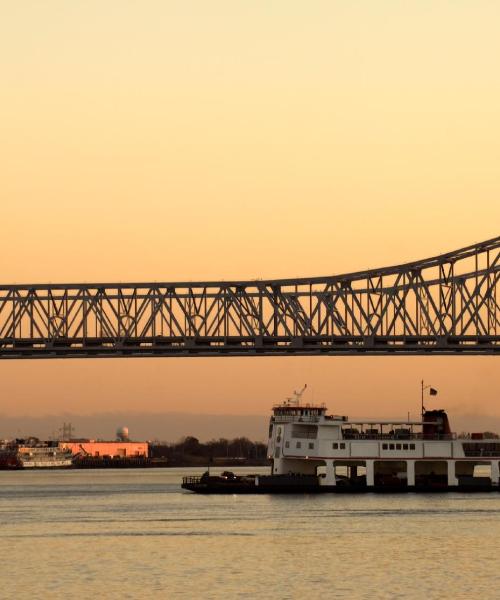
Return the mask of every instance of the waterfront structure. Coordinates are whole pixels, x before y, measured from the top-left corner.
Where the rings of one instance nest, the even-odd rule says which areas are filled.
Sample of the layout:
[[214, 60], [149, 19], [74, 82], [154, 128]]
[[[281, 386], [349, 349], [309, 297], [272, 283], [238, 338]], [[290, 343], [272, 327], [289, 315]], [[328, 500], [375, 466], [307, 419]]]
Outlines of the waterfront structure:
[[86, 439], [74, 439], [67, 441], [41, 441], [35, 438], [24, 440], [7, 441], [0, 445], [0, 469], [8, 469], [57, 468], [77, 466], [94, 468], [115, 466], [119, 467], [136, 466], [144, 467], [153, 466], [164, 466], [165, 461], [149, 461], [149, 442], [113, 441], [98, 441]]
[[59, 441], [59, 448], [70, 451], [73, 456], [100, 458], [104, 457], [117, 458], [148, 457], [149, 450], [149, 446], [148, 442], [115, 441], [99, 441], [88, 439]]
[[333, 276], [271, 280], [200, 282], [0, 285], [0, 358], [11, 359], [141, 356], [184, 356], [331, 355], [500, 354], [500, 236], [490, 240], [427, 259], [390, 267]]

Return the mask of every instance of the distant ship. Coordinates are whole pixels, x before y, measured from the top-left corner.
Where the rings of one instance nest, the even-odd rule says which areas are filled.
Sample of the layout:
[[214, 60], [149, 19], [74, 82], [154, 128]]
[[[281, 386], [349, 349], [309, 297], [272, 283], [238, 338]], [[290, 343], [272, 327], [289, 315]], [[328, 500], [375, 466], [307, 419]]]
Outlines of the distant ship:
[[422, 417], [420, 421], [380, 420], [350, 420], [345, 416], [328, 415], [326, 407], [303, 403], [299, 401], [288, 401], [274, 407], [269, 429], [268, 456], [272, 463], [270, 475], [238, 476], [228, 471], [219, 476], [213, 476], [208, 472], [201, 476], [184, 478], [182, 488], [201, 493], [281, 493], [362, 492], [499, 491], [500, 439], [486, 438], [480, 433], [461, 438], [451, 431], [445, 410], [422, 410]]
[[0, 449], [0, 469], [16, 469], [67, 468], [72, 466], [72, 454], [70, 450], [60, 448], [58, 442], [41, 442], [35, 438], [31, 438], [27, 440], [18, 440], [3, 445]]

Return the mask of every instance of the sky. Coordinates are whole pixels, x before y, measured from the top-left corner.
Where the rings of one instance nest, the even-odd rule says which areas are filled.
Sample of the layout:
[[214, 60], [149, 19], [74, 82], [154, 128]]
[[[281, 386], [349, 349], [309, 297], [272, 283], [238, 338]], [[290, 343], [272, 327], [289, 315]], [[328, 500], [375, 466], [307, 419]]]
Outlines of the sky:
[[[495, 1], [277, 1], [57, 0], [15, 2], [0, 1], [0, 197], [2, 221], [1, 283], [242, 279], [326, 275], [400, 263], [433, 255], [497, 236], [500, 222], [500, 68], [499, 3]], [[500, 416], [498, 358], [294, 357], [290, 358], [245, 358], [138, 359], [0, 362], [0, 415], [89, 414], [118, 411], [183, 412], [202, 414], [267, 414], [270, 407], [307, 381], [311, 400], [326, 402], [332, 410], [358, 416], [403, 415], [418, 410], [421, 378], [439, 389], [439, 404], [458, 413]]]

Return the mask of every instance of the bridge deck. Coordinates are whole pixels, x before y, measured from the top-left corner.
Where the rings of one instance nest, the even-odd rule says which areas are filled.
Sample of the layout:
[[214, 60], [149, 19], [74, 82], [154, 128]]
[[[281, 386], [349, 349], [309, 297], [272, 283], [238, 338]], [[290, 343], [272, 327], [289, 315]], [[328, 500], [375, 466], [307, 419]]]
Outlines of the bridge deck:
[[423, 355], [434, 354], [491, 355], [500, 353], [500, 241], [499, 237], [454, 252], [404, 265], [338, 276], [262, 281], [105, 284], [49, 284], [0, 286], [0, 358], [54, 358], [140, 356], [242, 356], [335, 355]]

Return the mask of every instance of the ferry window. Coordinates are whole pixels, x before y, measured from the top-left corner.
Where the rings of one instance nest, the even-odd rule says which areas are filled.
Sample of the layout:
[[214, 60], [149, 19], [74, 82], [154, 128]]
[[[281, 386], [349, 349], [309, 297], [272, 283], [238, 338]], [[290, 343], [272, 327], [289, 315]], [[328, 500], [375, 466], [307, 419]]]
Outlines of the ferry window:
[[415, 444], [410, 444], [410, 448], [411, 450], [415, 450]]
[[403, 450], [408, 450], [408, 444], [403, 444]]
[[340, 443], [340, 449], [345, 449], [345, 443]]
[[296, 448], [301, 448], [301, 442], [297, 442], [296, 444]]
[[389, 447], [390, 450], [394, 450], [395, 447], [394, 444], [390, 444]]
[[402, 446], [401, 444], [396, 444], [396, 448], [397, 450], [401, 450]]
[[333, 449], [336, 450], [338, 449], [338, 443], [333, 443], [332, 446]]
[[289, 448], [290, 444], [289, 441], [286, 441], [285, 443], [285, 447], [288, 448]]
[[309, 449], [313, 449], [314, 448], [314, 444], [313, 442], [309, 442]]
[[388, 449], [388, 445], [389, 444], [386, 443], [382, 444], [382, 448], [383, 450], [387, 450]]

